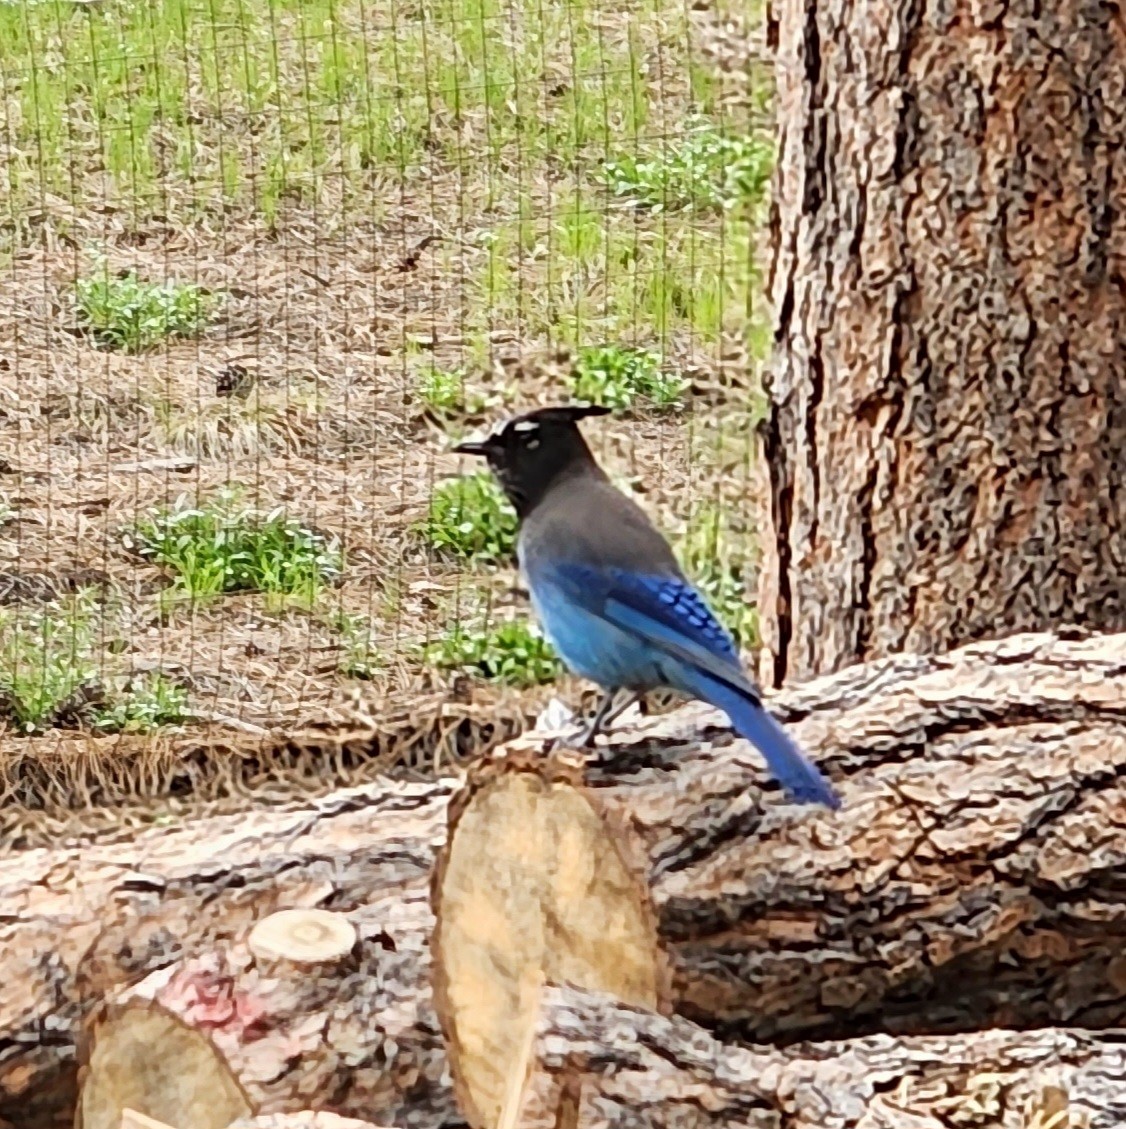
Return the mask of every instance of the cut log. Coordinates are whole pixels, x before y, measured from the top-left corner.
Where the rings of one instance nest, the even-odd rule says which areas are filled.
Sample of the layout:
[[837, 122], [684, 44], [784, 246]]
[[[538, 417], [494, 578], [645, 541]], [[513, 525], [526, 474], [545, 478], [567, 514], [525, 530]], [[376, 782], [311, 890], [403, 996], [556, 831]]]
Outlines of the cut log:
[[[240, 1118], [225, 1129], [378, 1129], [370, 1122], [344, 1117], [330, 1112], [303, 1110], [280, 1114], [267, 1114], [256, 1117]], [[121, 1116], [120, 1129], [180, 1129], [130, 1109], [125, 1109]]]
[[526, 1063], [512, 1062], [514, 1105], [502, 1113], [502, 1125], [530, 1129], [800, 1129], [926, 1129], [979, 1126], [994, 1129], [1119, 1129], [1126, 1121], [1126, 1048], [1119, 1037], [1052, 1029], [1030, 1032], [990, 1031], [950, 1037], [868, 1037], [842, 1043], [807, 1044], [780, 1050], [726, 1046], [684, 1018], [668, 1019], [599, 994], [547, 986]]
[[[1072, 641], [1039, 634], [974, 646], [933, 658], [906, 656], [851, 669], [778, 696], [774, 708], [838, 784], [846, 806], [838, 815], [784, 805], [748, 745], [731, 739], [718, 714], [694, 707], [615, 732], [592, 758], [584, 790], [604, 811], [625, 814], [648, 859], [650, 892], [673, 970], [673, 997], [679, 1010], [725, 1037], [757, 1042], [787, 1038], [836, 1038], [884, 1029], [903, 1033], [970, 1030], [982, 1026], [1126, 1026], [1126, 635]], [[379, 1121], [433, 1129], [456, 1120], [429, 989], [429, 879], [456, 780], [429, 784], [382, 783], [344, 791], [283, 811], [256, 811], [132, 833], [122, 840], [22, 853], [0, 862], [0, 1116], [23, 1129], [43, 1129], [74, 1106], [74, 1040], [83, 1015], [113, 989], [249, 929], [276, 908], [320, 906], [344, 911], [387, 936], [380, 1023], [391, 1052], [428, 1063], [414, 1089], [365, 1114]], [[541, 748], [542, 735], [529, 735], [516, 749]]]
[[122, 1112], [120, 1122], [120, 1129], [176, 1129], [176, 1127], [169, 1126], [165, 1123], [130, 1108], [126, 1108]]
[[514, 756], [479, 766], [450, 807], [448, 838], [435, 866], [432, 899], [436, 921], [431, 953], [437, 1009], [462, 1110], [475, 1129], [493, 1129], [505, 1097], [508, 1071], [513, 1057], [521, 1054], [538, 1013], [540, 987], [546, 978], [602, 990], [623, 1001], [655, 1008], [666, 1000], [665, 967], [646, 887], [647, 859], [628, 857], [634, 841], [598, 811], [582, 788], [581, 768], [560, 760]]
[[355, 927], [341, 914], [319, 909], [290, 909], [276, 912], [256, 924], [248, 936], [247, 945], [259, 968], [275, 963], [295, 965], [317, 965], [340, 960], [352, 950], [358, 938]]
[[919, 1034], [1022, 1026], [1117, 1026], [1126, 1019], [1126, 635], [1065, 642], [1034, 635], [967, 647], [948, 656], [889, 659], [816, 681], [784, 698], [799, 737], [841, 786], [847, 810], [839, 816], [763, 802], [757, 783], [758, 758], [745, 745], [716, 741], [683, 757], [670, 744], [616, 741], [587, 777], [628, 812], [651, 860], [650, 885], [674, 968], [676, 1009], [730, 1040], [752, 1043], [792, 1038], [838, 1039], [876, 1031]]
[[304, 1110], [281, 1114], [267, 1114], [249, 1118], [241, 1118], [226, 1129], [378, 1129], [373, 1123], [328, 1112], [321, 1111]]
[[427, 893], [435, 843], [442, 837], [447, 797], [457, 784], [451, 780], [426, 785], [389, 782], [340, 791], [289, 810], [257, 811], [197, 820], [180, 826], [146, 829], [112, 841], [55, 851], [33, 850], [0, 862], [0, 1115], [23, 1129], [43, 1129], [73, 1122], [76, 1099], [76, 1043], [83, 1017], [117, 989], [188, 955], [202, 954], [231, 937], [246, 936], [255, 923], [280, 908], [328, 907], [347, 911], [360, 933], [382, 945], [377, 1015], [368, 1034], [373, 1044], [381, 1038], [390, 1073], [403, 1079], [407, 1090], [397, 1094], [391, 1086], [365, 1115], [382, 1123], [431, 1129], [460, 1119], [445, 1072], [445, 1059], [429, 995], [428, 942], [432, 922]]
[[[348, 919], [321, 911], [287, 911], [254, 927], [247, 942], [225, 945], [150, 974], [135, 987], [120, 990], [94, 1018], [82, 1049], [79, 1129], [116, 1129], [126, 1108], [189, 1129], [222, 1129], [242, 1117], [303, 1109], [321, 1099], [344, 1115], [386, 1108], [389, 1096], [407, 1092], [423, 1075], [427, 1065], [407, 1055], [389, 1063], [380, 1013], [380, 981], [386, 950], [375, 930], [358, 931]], [[267, 958], [255, 955], [264, 946]]]

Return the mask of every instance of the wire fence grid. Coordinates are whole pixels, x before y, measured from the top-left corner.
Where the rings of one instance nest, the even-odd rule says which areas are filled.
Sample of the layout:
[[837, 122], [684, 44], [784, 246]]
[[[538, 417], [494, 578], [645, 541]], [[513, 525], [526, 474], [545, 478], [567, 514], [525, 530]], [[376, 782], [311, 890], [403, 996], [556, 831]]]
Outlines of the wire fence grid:
[[769, 328], [762, 297], [766, 203], [774, 146], [761, 11], [719, 0], [536, 0], [3, 0], [0, 4], [0, 743], [21, 755], [124, 733], [164, 739], [210, 727], [252, 734], [295, 732], [426, 714], [451, 700], [525, 724], [554, 692], [578, 708], [582, 686], [565, 680], [532, 622], [511, 561], [513, 520], [491, 485], [448, 452], [454, 441], [522, 408], [572, 399], [602, 400], [619, 411], [586, 427], [616, 481], [638, 493], [744, 646], [755, 643], [754, 435]]

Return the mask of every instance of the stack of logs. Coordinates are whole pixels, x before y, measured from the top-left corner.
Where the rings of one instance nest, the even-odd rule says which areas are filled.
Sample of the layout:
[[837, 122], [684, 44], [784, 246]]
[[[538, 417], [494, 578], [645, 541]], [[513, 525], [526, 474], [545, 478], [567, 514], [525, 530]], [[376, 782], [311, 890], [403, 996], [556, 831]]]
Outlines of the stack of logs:
[[1126, 1122], [1126, 1001], [1126, 635], [1079, 640], [1031, 634], [931, 658], [901, 657], [850, 669], [779, 697], [773, 706], [837, 784], [845, 805], [839, 814], [785, 805], [749, 747], [731, 738], [718, 715], [697, 706], [619, 732], [592, 756], [545, 754], [541, 737], [528, 735], [459, 780], [361, 786], [300, 805], [147, 830], [119, 843], [24, 853], [0, 866], [0, 1119], [16, 1129], [49, 1129], [76, 1119], [82, 1129], [215, 1129], [250, 1125], [294, 1129], [362, 1129], [354, 1120], [404, 1129], [625, 1126], [802, 1129], [980, 1126], [1101, 1129]]

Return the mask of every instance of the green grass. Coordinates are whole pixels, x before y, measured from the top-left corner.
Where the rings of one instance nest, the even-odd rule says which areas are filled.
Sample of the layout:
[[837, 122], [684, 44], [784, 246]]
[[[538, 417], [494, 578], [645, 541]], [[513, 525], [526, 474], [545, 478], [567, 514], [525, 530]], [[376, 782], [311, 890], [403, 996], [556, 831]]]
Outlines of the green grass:
[[107, 733], [145, 733], [163, 727], [179, 725], [187, 718], [188, 692], [184, 687], [159, 671], [146, 677], [133, 680], [113, 702], [96, 708], [93, 712], [92, 724], [95, 729]]
[[[159, 0], [143, 5], [44, 3], [0, 5], [0, 103], [7, 97], [5, 166], [0, 200], [0, 252], [32, 236], [31, 223], [47, 192], [64, 198], [83, 215], [111, 205], [128, 225], [160, 214], [172, 224], [253, 214], [270, 229], [284, 227], [291, 212], [319, 207], [321, 223], [332, 227], [347, 215], [394, 221], [403, 192], [426, 200], [438, 227], [460, 226], [444, 251], [466, 290], [461, 324], [469, 351], [488, 351], [489, 333], [501, 324], [576, 344], [642, 330], [658, 339], [677, 331], [715, 340], [720, 328], [731, 328], [752, 262], [746, 225], [702, 226], [692, 210], [740, 212], [740, 204], [761, 199], [772, 161], [772, 142], [748, 125], [755, 104], [731, 122], [717, 118], [716, 76], [693, 59], [684, 7], [665, 0], [637, 10], [600, 0], [544, 5], [537, 0], [431, 0], [413, 8], [372, 7], [361, 0]], [[605, 208], [605, 189], [627, 207]]]
[[[350, 0], [207, 0], [162, 0], [146, 5], [76, 5], [66, 0], [0, 5], [0, 77], [12, 97], [13, 166], [8, 172], [16, 197], [103, 190], [83, 174], [108, 173], [111, 190], [159, 209], [161, 184], [190, 184], [230, 200], [249, 199], [268, 217], [278, 217], [291, 200], [318, 196], [328, 175], [337, 176], [352, 194], [367, 191], [380, 176], [410, 176], [433, 154], [450, 161], [462, 158], [465, 135], [480, 137], [493, 172], [484, 185], [486, 207], [505, 194], [498, 168], [501, 156], [518, 144], [533, 162], [553, 157], [567, 165], [605, 145], [607, 107], [612, 107], [627, 136], [645, 129], [651, 102], [643, 43], [635, 36], [609, 37], [589, 18], [586, 4], [542, 6], [537, 0], [431, 0], [419, 9], [372, 7]], [[544, 67], [576, 77], [545, 101]], [[254, 145], [240, 144], [252, 131]]]
[[18, 731], [28, 734], [50, 727], [64, 712], [81, 707], [84, 692], [96, 684], [98, 671], [92, 656], [95, 640], [94, 603], [88, 595], [81, 594], [43, 609], [0, 609], [0, 715], [6, 715]]
[[[17, 731], [29, 736], [56, 725], [75, 727], [85, 724], [95, 732], [145, 732], [185, 721], [188, 691], [160, 672], [127, 681], [114, 691], [114, 678], [104, 679], [96, 659], [99, 623], [106, 613], [89, 591], [35, 609], [0, 609], [0, 717], [9, 721]], [[119, 650], [111, 639], [105, 648], [111, 655]]]
[[772, 141], [753, 133], [742, 136], [727, 133], [706, 118], [696, 117], [689, 122], [685, 136], [662, 147], [649, 146], [642, 154], [606, 161], [601, 174], [612, 194], [636, 206], [658, 212], [709, 209], [728, 210], [743, 206], [757, 205], [763, 198], [773, 169], [774, 154]]
[[337, 543], [309, 529], [278, 511], [266, 514], [237, 506], [232, 495], [223, 495], [198, 508], [182, 504], [156, 512], [138, 522], [126, 535], [126, 544], [142, 556], [166, 567], [173, 574], [175, 590], [195, 599], [214, 597], [226, 592], [255, 591], [279, 597], [291, 597], [310, 607], [323, 589], [339, 579], [345, 562]]
[[171, 283], [157, 284], [142, 281], [132, 272], [113, 276], [104, 265], [93, 277], [79, 279], [76, 284], [76, 303], [80, 322], [101, 346], [130, 353], [139, 353], [169, 338], [194, 336], [205, 327], [217, 303], [216, 298], [195, 285]]
[[759, 641], [757, 606], [747, 597], [747, 579], [751, 563], [745, 541], [734, 534], [720, 507], [712, 502], [700, 507], [689, 521], [679, 547], [682, 566], [704, 594], [711, 608], [741, 646], [753, 646]]
[[551, 646], [535, 626], [523, 620], [510, 620], [475, 629], [459, 622], [449, 627], [442, 637], [425, 649], [425, 661], [441, 669], [464, 671], [487, 680], [517, 687], [528, 687], [552, 681], [561, 673], [562, 667]]
[[617, 409], [629, 408], [639, 401], [647, 401], [653, 408], [666, 409], [680, 406], [687, 384], [682, 378], [663, 369], [660, 356], [652, 351], [617, 345], [582, 348], [575, 362], [571, 378], [570, 393], [577, 399]]
[[482, 562], [508, 561], [514, 553], [518, 523], [515, 511], [489, 472], [480, 471], [441, 482], [433, 491], [426, 516], [416, 529], [431, 549], [440, 553]]

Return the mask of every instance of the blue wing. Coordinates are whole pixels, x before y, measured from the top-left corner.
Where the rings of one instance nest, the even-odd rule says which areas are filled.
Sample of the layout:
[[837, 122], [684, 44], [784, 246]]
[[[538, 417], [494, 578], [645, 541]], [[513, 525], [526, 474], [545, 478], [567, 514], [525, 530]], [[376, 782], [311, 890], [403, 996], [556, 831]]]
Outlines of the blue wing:
[[676, 575], [650, 576], [639, 575], [618, 567], [597, 567], [568, 562], [553, 562], [546, 578], [552, 585], [563, 589], [569, 599], [633, 637], [645, 640], [664, 654], [701, 669], [747, 692], [754, 692], [741, 667], [738, 653], [731, 636], [719, 623], [702, 597], [686, 580]]
[[683, 577], [640, 575], [618, 567], [601, 567], [555, 561], [542, 579], [591, 616], [590, 624], [603, 623], [631, 641], [631, 662], [644, 658], [647, 667], [659, 669], [666, 684], [725, 710], [735, 729], [760, 749], [772, 772], [795, 800], [839, 807], [839, 800], [828, 782], [763, 706], [760, 697], [743, 671], [733, 639], [717, 620], [699, 593]]

